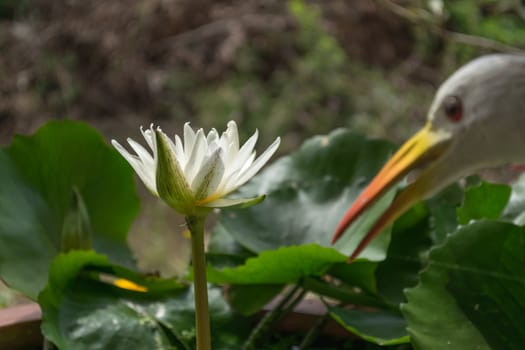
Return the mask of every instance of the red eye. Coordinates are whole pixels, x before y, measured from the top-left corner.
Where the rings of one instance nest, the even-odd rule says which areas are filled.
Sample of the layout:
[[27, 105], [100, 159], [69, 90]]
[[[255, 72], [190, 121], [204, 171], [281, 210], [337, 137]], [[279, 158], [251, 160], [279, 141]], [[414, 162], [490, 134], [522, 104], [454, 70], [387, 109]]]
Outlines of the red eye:
[[463, 108], [462, 103], [460, 98], [456, 96], [447, 96], [444, 100], [443, 105], [444, 111], [449, 120], [454, 121], [452, 122], [457, 122], [461, 120], [463, 115]]

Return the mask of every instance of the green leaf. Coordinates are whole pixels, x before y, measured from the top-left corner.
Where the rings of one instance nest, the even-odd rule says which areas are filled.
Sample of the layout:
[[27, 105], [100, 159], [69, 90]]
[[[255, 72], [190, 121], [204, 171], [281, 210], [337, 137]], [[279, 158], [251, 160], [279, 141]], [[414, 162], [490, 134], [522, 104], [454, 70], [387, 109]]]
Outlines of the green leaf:
[[375, 273], [378, 263], [365, 260], [357, 260], [349, 264], [347, 262], [334, 264], [328, 272], [329, 275], [336, 278], [346, 284], [354, 287], [358, 287], [367, 292], [375, 294], [377, 290], [376, 283]]
[[[195, 340], [194, 317], [194, 302], [192, 290], [172, 280], [166, 280], [144, 277], [130, 270], [109, 264], [107, 258], [90, 251], [75, 251], [57, 256], [51, 266], [49, 283], [39, 298], [43, 313], [42, 329], [45, 335], [61, 349], [114, 349], [193, 349]], [[239, 336], [245, 336], [246, 327], [233, 316], [226, 302], [222, 299], [220, 290], [212, 289], [209, 292], [212, 330], [214, 334], [214, 349], [229, 349], [239, 347]], [[134, 282], [148, 287], [149, 291], [145, 293], [125, 290], [92, 278], [94, 271], [105, 273], [110, 271], [118, 277], [133, 278]]]
[[410, 341], [406, 331], [406, 323], [402, 316], [389, 311], [379, 310], [368, 310], [368, 311], [353, 309], [348, 309], [337, 307], [329, 307], [330, 315], [340, 324], [350, 332], [370, 342], [380, 345], [393, 345], [407, 343]]
[[434, 243], [442, 243], [446, 238], [448, 234], [456, 231], [458, 225], [457, 214], [457, 208], [461, 205], [464, 195], [462, 188], [456, 183], [449, 186], [430, 199], [426, 201], [430, 214], [431, 236]]
[[456, 349], [522, 349], [525, 342], [525, 332], [523, 327], [525, 320], [525, 229], [507, 223], [486, 221], [479, 221], [462, 228], [448, 238], [444, 245], [431, 251], [428, 267], [421, 273], [419, 285], [406, 292], [408, 302], [401, 308], [407, 320], [409, 333], [416, 348], [425, 349], [443, 349], [444, 347]]
[[424, 265], [420, 256], [429, 249], [431, 245], [429, 221], [428, 211], [424, 205], [418, 204], [398, 219], [394, 224], [392, 232], [392, 240], [388, 250], [387, 258], [383, 261], [379, 263], [375, 273], [377, 281], [377, 288], [378, 294], [393, 304], [397, 305], [406, 300], [403, 293], [405, 288], [411, 287], [417, 284], [419, 278], [418, 273]]
[[511, 193], [511, 189], [509, 186], [500, 184], [491, 184], [483, 181], [480, 185], [467, 189], [465, 196], [463, 205], [457, 210], [458, 220], [459, 223], [464, 225], [473, 220], [484, 218], [491, 219], [498, 219], [507, 205]]
[[285, 247], [275, 250], [262, 252], [259, 256], [247, 259], [245, 264], [234, 268], [225, 268], [220, 271], [208, 265], [207, 275], [210, 282], [217, 283], [248, 284], [282, 284], [295, 283], [301, 278], [308, 276], [319, 276], [325, 274], [330, 267], [334, 264], [346, 261], [347, 257], [336, 250], [332, 248], [321, 247], [315, 244], [308, 245]]
[[229, 287], [228, 296], [229, 301], [233, 308], [244, 315], [251, 315], [258, 311], [269, 302], [278, 294], [283, 290], [284, 285], [261, 284], [263, 285], [233, 285]]
[[[328, 246], [336, 226], [353, 201], [393, 151], [392, 145], [383, 141], [369, 140], [345, 130], [337, 130], [328, 135], [315, 137], [305, 142], [300, 150], [290, 156], [283, 157], [253, 179], [235, 195], [242, 197], [249, 197], [261, 193], [267, 194], [266, 200], [259, 205], [240, 211], [233, 211], [222, 213], [220, 220], [224, 228], [241, 244], [254, 252], [276, 249], [282, 246], [289, 246], [313, 243]], [[351, 233], [346, 234], [336, 248], [347, 254], [356, 246], [360, 236], [365, 234], [370, 225], [384, 209], [392, 198], [394, 192], [390, 192], [378, 205], [365, 213], [359, 222], [354, 225]], [[381, 260], [384, 256], [389, 240], [389, 235], [385, 234], [376, 239], [360, 257]]]
[[241, 264], [248, 258], [255, 255], [237, 242], [233, 238], [223, 226], [219, 223], [214, 228], [214, 229], [207, 247], [207, 261], [217, 268], [219, 267], [234, 266]]
[[60, 249], [62, 227], [71, 203], [73, 188], [77, 188], [83, 199], [88, 213], [93, 234], [93, 245], [96, 250], [107, 253], [111, 260], [131, 265], [131, 255], [126, 243], [126, 236], [132, 220], [138, 212], [139, 203], [134, 188], [133, 172], [117, 152], [106, 144], [99, 133], [82, 123], [66, 121], [48, 123], [31, 136], [16, 136], [11, 146], [0, 151], [0, 180], [2, 184], [0, 191], [0, 274], [7, 284], [34, 299], [46, 283], [49, 264]]

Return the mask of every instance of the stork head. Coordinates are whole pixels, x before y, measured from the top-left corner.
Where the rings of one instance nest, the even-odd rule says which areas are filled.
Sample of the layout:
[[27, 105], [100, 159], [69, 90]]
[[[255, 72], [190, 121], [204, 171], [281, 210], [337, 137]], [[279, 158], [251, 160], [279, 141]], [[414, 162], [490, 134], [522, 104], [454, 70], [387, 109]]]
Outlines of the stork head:
[[462, 67], [443, 83], [437, 92], [429, 110], [426, 125], [403, 145], [384, 166], [356, 200], [337, 227], [332, 243], [336, 241], [355, 219], [398, 181], [412, 171], [418, 171], [415, 180], [402, 190], [360, 243], [351, 256], [351, 260], [357, 257], [373, 238], [415, 203], [430, 196], [452, 182], [480, 168], [502, 164], [513, 161], [525, 161], [525, 55], [509, 55], [501, 54], [481, 57]]

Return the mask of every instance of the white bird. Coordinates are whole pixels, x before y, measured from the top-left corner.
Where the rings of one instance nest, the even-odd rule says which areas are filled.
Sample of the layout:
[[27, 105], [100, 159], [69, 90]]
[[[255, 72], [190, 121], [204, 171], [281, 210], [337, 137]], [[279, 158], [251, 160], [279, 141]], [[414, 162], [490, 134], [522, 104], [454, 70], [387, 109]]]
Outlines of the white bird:
[[495, 54], [475, 59], [458, 70], [439, 88], [430, 107], [426, 125], [403, 145], [384, 166], [356, 200], [339, 224], [332, 240], [333, 244], [357, 217], [380, 197], [399, 180], [412, 170], [420, 171], [415, 180], [402, 190], [387, 209], [361, 241], [350, 257], [350, 261], [355, 259], [370, 242], [376, 236], [416, 202], [429, 197], [452, 182], [483, 168], [500, 165], [511, 162], [525, 162], [525, 55]]

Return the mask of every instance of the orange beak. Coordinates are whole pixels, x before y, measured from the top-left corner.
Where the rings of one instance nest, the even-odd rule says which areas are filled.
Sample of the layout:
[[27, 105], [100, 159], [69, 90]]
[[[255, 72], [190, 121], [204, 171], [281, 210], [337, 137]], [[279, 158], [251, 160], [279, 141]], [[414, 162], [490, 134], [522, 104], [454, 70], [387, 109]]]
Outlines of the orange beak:
[[[428, 124], [410, 139], [396, 152], [359, 196], [340, 222], [332, 239], [332, 245], [336, 242], [351, 224], [368, 208], [373, 204], [395, 184], [409, 172], [415, 169], [420, 169], [440, 158], [448, 147], [450, 138], [446, 134], [433, 132], [430, 124]], [[366, 235], [362, 239], [351, 255], [349, 260], [354, 260], [373, 239], [385, 228], [414, 204], [431, 192], [434, 179], [432, 169], [428, 168], [412, 183], [405, 188], [395, 199]]]

